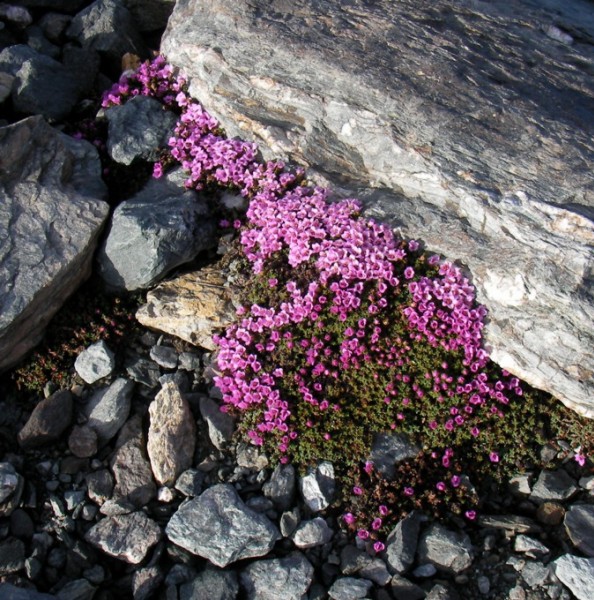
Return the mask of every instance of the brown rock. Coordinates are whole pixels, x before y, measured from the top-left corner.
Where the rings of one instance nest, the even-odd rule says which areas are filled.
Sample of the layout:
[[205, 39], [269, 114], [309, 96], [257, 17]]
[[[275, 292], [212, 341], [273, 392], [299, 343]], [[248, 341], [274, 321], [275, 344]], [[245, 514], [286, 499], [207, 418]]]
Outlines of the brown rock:
[[149, 407], [150, 423], [147, 448], [152, 470], [156, 480], [163, 485], [173, 485], [179, 475], [192, 465], [195, 446], [196, 429], [193, 416], [188, 403], [181, 393], [178, 386], [172, 382], [166, 382]]
[[35, 448], [57, 440], [70, 425], [72, 418], [72, 394], [66, 390], [61, 390], [38, 403], [27, 422], [18, 435], [18, 442], [23, 449]]
[[147, 294], [147, 303], [137, 311], [136, 316], [142, 325], [176, 336], [193, 344], [211, 350], [215, 349], [212, 339], [213, 333], [222, 330], [234, 322], [236, 313], [231, 300], [231, 294], [225, 283], [225, 278], [216, 268], [207, 268], [186, 274], [161, 284]]
[[538, 521], [546, 525], [558, 525], [562, 522], [565, 515], [565, 509], [559, 502], [547, 501], [540, 505], [537, 510], [536, 516]]
[[98, 441], [97, 434], [94, 430], [87, 426], [75, 426], [72, 431], [69, 438], [68, 443], [70, 451], [76, 456], [80, 458], [87, 458], [95, 455], [98, 448]]

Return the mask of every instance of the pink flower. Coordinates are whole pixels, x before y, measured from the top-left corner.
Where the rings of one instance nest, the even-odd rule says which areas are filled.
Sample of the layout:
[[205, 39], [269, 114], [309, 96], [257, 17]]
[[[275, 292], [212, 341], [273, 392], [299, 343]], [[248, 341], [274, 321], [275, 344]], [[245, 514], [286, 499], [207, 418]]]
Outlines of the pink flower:
[[342, 518], [343, 518], [344, 522], [350, 525], [351, 523], [352, 525], [355, 521], [355, 518], [353, 514], [351, 513], [345, 513]]
[[358, 496], [363, 494], [363, 492], [362, 488], [358, 486], [354, 486], [352, 489], [353, 493], [354, 494]]
[[465, 512], [465, 516], [470, 520], [474, 520], [476, 517], [476, 511], [472, 510], [469, 510]]
[[498, 453], [493, 451], [494, 452], [490, 452], [489, 457], [490, 461], [493, 463], [498, 463], [500, 459], [500, 458]]
[[574, 456], [574, 460], [582, 467], [585, 465], [586, 461], [586, 456], [585, 456], [578, 450]]
[[369, 538], [370, 536], [370, 534], [368, 530], [363, 529], [359, 529], [357, 533], [357, 535], [360, 539], [365, 540]]
[[380, 541], [376, 541], [378, 542], [375, 542], [373, 547], [376, 553], [380, 553], [381, 552], [385, 549], [385, 545]]
[[414, 495], [414, 488], [410, 487], [405, 487], [404, 489], [404, 493], [405, 495], [410, 497]]
[[380, 515], [385, 516], [388, 514], [389, 510], [387, 506], [385, 505], [380, 505], [379, 507], [379, 511]]
[[457, 488], [461, 483], [461, 479], [458, 475], [454, 475], [451, 479], [451, 483], [452, 487]]
[[378, 530], [381, 528], [382, 524], [382, 520], [381, 518], [377, 518], [375, 519], [374, 519], [371, 526], [373, 530]]
[[446, 484], [442, 481], [441, 481], [436, 484], [436, 488], [437, 490], [442, 492], [446, 490]]

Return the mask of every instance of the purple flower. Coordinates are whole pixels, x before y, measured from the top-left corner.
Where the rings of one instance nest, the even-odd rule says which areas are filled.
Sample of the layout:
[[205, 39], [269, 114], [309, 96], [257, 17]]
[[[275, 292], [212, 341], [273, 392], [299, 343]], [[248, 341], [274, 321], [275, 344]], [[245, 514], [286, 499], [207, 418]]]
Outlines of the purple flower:
[[352, 525], [355, 521], [355, 518], [353, 514], [351, 513], [345, 513], [342, 518], [343, 518], [344, 522], [350, 525], [351, 523]]
[[498, 463], [500, 459], [499, 454], [496, 452], [492, 451], [489, 455], [489, 458], [492, 463]]
[[370, 534], [368, 530], [364, 529], [359, 529], [357, 533], [357, 535], [360, 539], [365, 540], [367, 540], [370, 536]]
[[376, 541], [373, 546], [375, 552], [378, 553], [382, 552], [385, 548], [385, 544], [380, 541]]
[[378, 530], [381, 528], [382, 524], [382, 520], [381, 518], [378, 518], [374, 519], [371, 525], [371, 528], [374, 530]]
[[358, 486], [354, 486], [352, 489], [353, 494], [358, 496], [363, 494], [363, 492], [362, 488]]

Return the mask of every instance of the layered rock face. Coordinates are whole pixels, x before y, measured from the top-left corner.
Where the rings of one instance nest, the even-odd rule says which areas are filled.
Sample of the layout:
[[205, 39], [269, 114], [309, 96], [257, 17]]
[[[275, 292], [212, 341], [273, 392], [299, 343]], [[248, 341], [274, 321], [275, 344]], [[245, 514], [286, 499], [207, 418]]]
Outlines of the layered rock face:
[[576, 411], [594, 418], [594, 330], [592, 248], [594, 240], [594, 180], [591, 173], [594, 125], [594, 20], [590, 3], [523, 0], [514, 3], [463, 1], [453, 6], [444, 0], [421, 4], [415, 0], [333, 3], [312, 0], [239, 2], [178, 0], [162, 42], [162, 52], [189, 76], [191, 93], [219, 118], [229, 134], [257, 141], [268, 158], [281, 157], [307, 166], [342, 195], [359, 196], [367, 214], [389, 222], [404, 235], [422, 239], [428, 247], [466, 265], [490, 316], [486, 338], [495, 362], [534, 385], [551, 392]]

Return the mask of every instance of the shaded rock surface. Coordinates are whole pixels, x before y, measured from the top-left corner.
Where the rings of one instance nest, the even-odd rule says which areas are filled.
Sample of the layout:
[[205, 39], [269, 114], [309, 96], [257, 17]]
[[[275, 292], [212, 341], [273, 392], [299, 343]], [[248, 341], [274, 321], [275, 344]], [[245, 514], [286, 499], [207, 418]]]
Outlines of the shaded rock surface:
[[60, 390], [37, 404], [29, 419], [18, 435], [18, 441], [22, 448], [28, 449], [35, 448], [59, 439], [63, 432], [70, 426], [73, 410], [72, 394], [67, 390]]
[[100, 178], [100, 166], [96, 150], [91, 144], [68, 137], [51, 128], [41, 117], [32, 117], [0, 129], [0, 144], [2, 159], [0, 174], [0, 370], [15, 365], [40, 340], [46, 325], [69, 295], [90, 275], [92, 255], [108, 211], [108, 205], [102, 201], [106, 188]]
[[105, 442], [114, 437], [125, 422], [129, 415], [132, 395], [134, 387], [134, 382], [123, 378], [118, 378], [111, 385], [96, 392], [91, 398], [84, 409], [88, 419], [87, 425], [96, 431], [99, 438]]
[[368, 215], [387, 221], [407, 237], [421, 237], [429, 247], [467, 265], [490, 317], [486, 332], [495, 362], [535, 386], [551, 392], [577, 411], [594, 417], [594, 322], [591, 251], [594, 234], [594, 186], [590, 166], [594, 152], [593, 96], [594, 24], [590, 3], [523, 0], [514, 3], [465, 0], [455, 6], [444, 0], [428, 3], [379, 1], [330, 5], [313, 0], [240, 2], [178, 0], [162, 41], [162, 52], [190, 77], [190, 91], [219, 119], [230, 135], [258, 141], [267, 157], [281, 157], [318, 169], [321, 182], [333, 182], [345, 195], [361, 197]]

